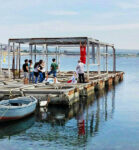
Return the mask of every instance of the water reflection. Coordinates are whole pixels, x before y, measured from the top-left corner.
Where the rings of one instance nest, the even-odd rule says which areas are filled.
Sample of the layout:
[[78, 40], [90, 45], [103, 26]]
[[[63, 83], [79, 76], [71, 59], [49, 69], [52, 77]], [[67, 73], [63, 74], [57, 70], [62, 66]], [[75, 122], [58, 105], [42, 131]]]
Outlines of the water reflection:
[[[0, 127], [0, 138], [3, 139], [9, 137], [13, 135], [17, 135], [17, 139], [15, 139], [15, 142], [24, 140], [24, 142], [28, 144], [28, 142], [32, 143], [32, 141], [40, 148], [44, 149], [44, 147], [49, 145], [51, 147], [55, 146], [59, 149], [66, 149], [70, 148], [75, 149], [76, 145], [78, 148], [81, 147], [81, 149], [87, 145], [88, 141], [98, 134], [102, 132], [108, 121], [112, 119], [114, 114], [115, 108], [115, 88], [113, 87], [106, 90], [100, 91], [95, 94], [87, 98], [81, 98], [80, 102], [76, 103], [70, 107], [53, 106], [46, 108], [37, 108], [35, 118], [28, 118], [24, 120], [3, 126]], [[37, 141], [39, 141], [39, 146]], [[29, 129], [31, 130], [26, 130]], [[26, 131], [28, 132], [23, 132]]]
[[35, 116], [33, 115], [31, 116], [30, 116], [24, 119], [17, 121], [15, 121], [4, 123], [3, 122], [0, 126], [0, 139], [7, 137], [8, 137], [10, 140], [11, 136], [16, 135], [28, 129], [33, 126], [33, 125], [35, 122]]
[[[37, 118], [37, 122], [41, 122], [50, 124], [52, 127], [57, 126], [64, 126], [66, 127], [69, 121], [74, 120], [76, 120], [76, 124], [72, 123], [73, 128], [76, 128], [76, 133], [78, 137], [83, 137], [87, 140], [88, 136], [94, 136], [99, 133], [99, 130], [105, 126], [105, 122], [106, 122], [114, 117], [113, 116], [115, 108], [115, 87], [111, 87], [111, 88], [104, 90], [96, 92], [96, 94], [91, 96], [87, 98], [82, 98], [81, 101], [67, 108], [68, 107], [52, 106], [47, 108], [38, 108], [37, 112], [36, 113]], [[69, 134], [65, 132], [64, 134]]]

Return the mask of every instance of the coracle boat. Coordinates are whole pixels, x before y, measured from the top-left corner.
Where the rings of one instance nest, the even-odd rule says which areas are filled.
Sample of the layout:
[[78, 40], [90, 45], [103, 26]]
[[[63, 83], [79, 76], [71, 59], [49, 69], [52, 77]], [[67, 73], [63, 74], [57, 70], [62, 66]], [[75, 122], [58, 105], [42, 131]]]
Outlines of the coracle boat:
[[12, 99], [6, 100], [2, 100], [0, 103], [0, 122], [2, 122], [14, 120], [20, 119], [25, 117], [31, 114], [35, 111], [37, 103], [37, 99], [31, 96], [32, 97], [20, 97]]

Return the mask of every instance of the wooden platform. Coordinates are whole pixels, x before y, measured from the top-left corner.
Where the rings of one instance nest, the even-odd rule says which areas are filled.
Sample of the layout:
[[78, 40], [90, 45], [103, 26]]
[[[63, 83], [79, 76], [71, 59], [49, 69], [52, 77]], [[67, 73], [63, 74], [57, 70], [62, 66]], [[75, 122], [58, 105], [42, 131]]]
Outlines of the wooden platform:
[[15, 80], [10, 80], [0, 79], [0, 98], [3, 99], [3, 97], [7, 96], [8, 97], [25, 96], [29, 96], [30, 95], [35, 97], [41, 101], [48, 101], [50, 105], [51, 104], [67, 105], [71, 105], [77, 101], [79, 101], [80, 96], [88, 96], [92, 94], [97, 90], [99, 90], [103, 89], [108, 86], [113, 86], [111, 85], [116, 84], [119, 82], [123, 80], [123, 72], [118, 71], [116, 72], [110, 72], [107, 74], [106, 72], [102, 72], [101, 76], [97, 76], [97, 72], [90, 72], [90, 79], [88, 83], [84, 83], [70, 84], [66, 82], [72, 77], [73, 73], [74, 72], [61, 72], [58, 76], [58, 81], [61, 83], [55, 84], [47, 85], [44, 83], [32, 84], [28, 85], [24, 85], [22, 78], [20, 81], [19, 79]]

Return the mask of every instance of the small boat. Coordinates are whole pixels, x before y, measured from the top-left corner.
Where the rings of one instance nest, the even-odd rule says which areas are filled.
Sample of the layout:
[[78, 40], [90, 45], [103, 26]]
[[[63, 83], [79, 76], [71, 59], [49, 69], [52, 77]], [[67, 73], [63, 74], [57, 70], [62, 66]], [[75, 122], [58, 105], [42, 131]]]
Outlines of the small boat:
[[37, 103], [37, 99], [31, 96], [32, 97], [20, 97], [12, 99], [6, 100], [2, 100], [0, 103], [0, 122], [2, 122], [14, 120], [20, 119], [25, 117], [31, 114], [35, 111]]

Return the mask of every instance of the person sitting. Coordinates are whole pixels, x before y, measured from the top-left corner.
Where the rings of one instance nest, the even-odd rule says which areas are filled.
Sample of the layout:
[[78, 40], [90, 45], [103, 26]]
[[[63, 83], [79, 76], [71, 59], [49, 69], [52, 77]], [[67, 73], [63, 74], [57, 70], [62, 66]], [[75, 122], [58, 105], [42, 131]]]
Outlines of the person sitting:
[[52, 60], [51, 66], [51, 70], [52, 71], [48, 72], [47, 77], [48, 80], [48, 75], [49, 75], [53, 74], [54, 78], [54, 83], [56, 83], [56, 77], [58, 66], [57, 62], [56, 64], [56, 59], [54, 57]]
[[79, 78], [79, 82], [81, 83], [85, 83], [84, 74], [84, 65], [79, 59], [78, 64], [76, 68], [76, 70], [78, 74]]

